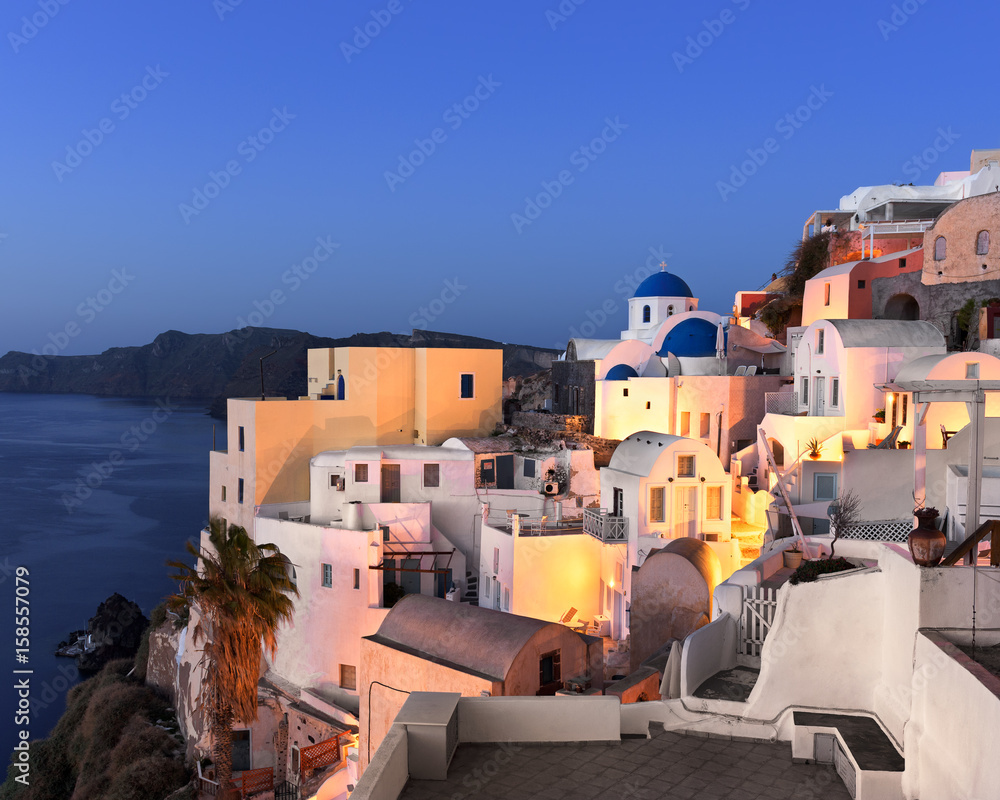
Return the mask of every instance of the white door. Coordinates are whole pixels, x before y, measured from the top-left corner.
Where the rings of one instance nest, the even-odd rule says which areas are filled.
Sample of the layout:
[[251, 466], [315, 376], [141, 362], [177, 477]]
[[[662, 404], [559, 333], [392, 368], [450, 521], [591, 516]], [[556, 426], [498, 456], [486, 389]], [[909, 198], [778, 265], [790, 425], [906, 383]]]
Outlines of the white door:
[[697, 533], [697, 506], [698, 486], [677, 486], [675, 490], [674, 510], [675, 532], [675, 537], [695, 537]]
[[825, 409], [825, 377], [817, 377], [815, 380], [814, 403], [815, 407], [814, 416], [823, 416]]

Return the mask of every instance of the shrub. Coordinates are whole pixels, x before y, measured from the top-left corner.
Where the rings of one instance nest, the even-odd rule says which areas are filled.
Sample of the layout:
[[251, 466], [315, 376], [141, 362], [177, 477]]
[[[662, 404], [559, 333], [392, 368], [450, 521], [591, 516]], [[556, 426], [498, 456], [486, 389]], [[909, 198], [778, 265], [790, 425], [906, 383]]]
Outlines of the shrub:
[[790, 584], [797, 584], [801, 582], [812, 582], [822, 575], [835, 573], [857, 568], [845, 558], [835, 558], [833, 559], [817, 559], [805, 561], [796, 569], [789, 579]]

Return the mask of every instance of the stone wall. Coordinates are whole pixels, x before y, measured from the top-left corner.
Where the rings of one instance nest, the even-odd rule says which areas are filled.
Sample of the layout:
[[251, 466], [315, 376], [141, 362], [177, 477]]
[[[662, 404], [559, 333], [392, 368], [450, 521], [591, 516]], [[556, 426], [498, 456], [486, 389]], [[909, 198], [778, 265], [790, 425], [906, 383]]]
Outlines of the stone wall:
[[590, 426], [586, 432], [593, 433], [593, 417], [595, 412], [596, 362], [592, 360], [585, 361], [553, 361], [552, 366], [553, 398], [553, 410], [556, 414], [575, 415], [590, 417]]
[[592, 421], [585, 416], [554, 413], [550, 414], [526, 411], [514, 413], [512, 422], [514, 426], [537, 429], [576, 432], [588, 432], [588, 425], [592, 430]]
[[173, 621], [169, 619], [149, 634], [148, 651], [148, 658], [145, 682], [149, 686], [159, 689], [169, 698], [172, 704], [176, 703], [175, 683], [177, 675], [177, 665], [175, 660], [180, 639], [180, 632], [174, 629]]
[[[924, 241], [926, 254], [923, 269], [923, 282], [929, 285], [957, 283], [966, 286], [970, 283], [977, 284], [982, 281], [994, 281], [1000, 278], [1000, 194], [993, 193], [965, 199], [948, 208], [925, 233]], [[985, 231], [991, 235], [987, 254], [977, 254], [977, 237], [980, 231]], [[942, 260], [935, 260], [936, 241], [943, 236], [946, 241], [946, 257]]]

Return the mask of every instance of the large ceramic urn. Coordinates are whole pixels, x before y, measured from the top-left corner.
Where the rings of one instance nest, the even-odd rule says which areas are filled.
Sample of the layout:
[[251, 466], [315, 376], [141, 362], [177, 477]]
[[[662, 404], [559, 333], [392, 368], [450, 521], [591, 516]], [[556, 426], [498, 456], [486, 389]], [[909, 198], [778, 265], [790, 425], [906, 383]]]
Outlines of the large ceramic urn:
[[945, 534], [933, 527], [939, 515], [937, 509], [931, 508], [919, 508], [914, 513], [918, 520], [918, 526], [908, 535], [908, 545], [914, 563], [926, 567], [933, 567], [939, 564], [944, 555], [946, 540]]

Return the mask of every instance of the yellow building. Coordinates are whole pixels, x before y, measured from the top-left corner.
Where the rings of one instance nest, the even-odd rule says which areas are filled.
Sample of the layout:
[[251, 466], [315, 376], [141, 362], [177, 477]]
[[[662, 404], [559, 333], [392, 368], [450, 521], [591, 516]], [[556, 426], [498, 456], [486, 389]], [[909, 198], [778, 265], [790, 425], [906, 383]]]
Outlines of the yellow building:
[[502, 419], [502, 350], [435, 348], [342, 348], [308, 350], [308, 394], [298, 400], [237, 398], [228, 399], [228, 450], [210, 453], [210, 513], [252, 531], [255, 506], [274, 503], [306, 503], [309, 499], [309, 460], [318, 453], [364, 445], [417, 444], [438, 445], [452, 436], [488, 436]]

